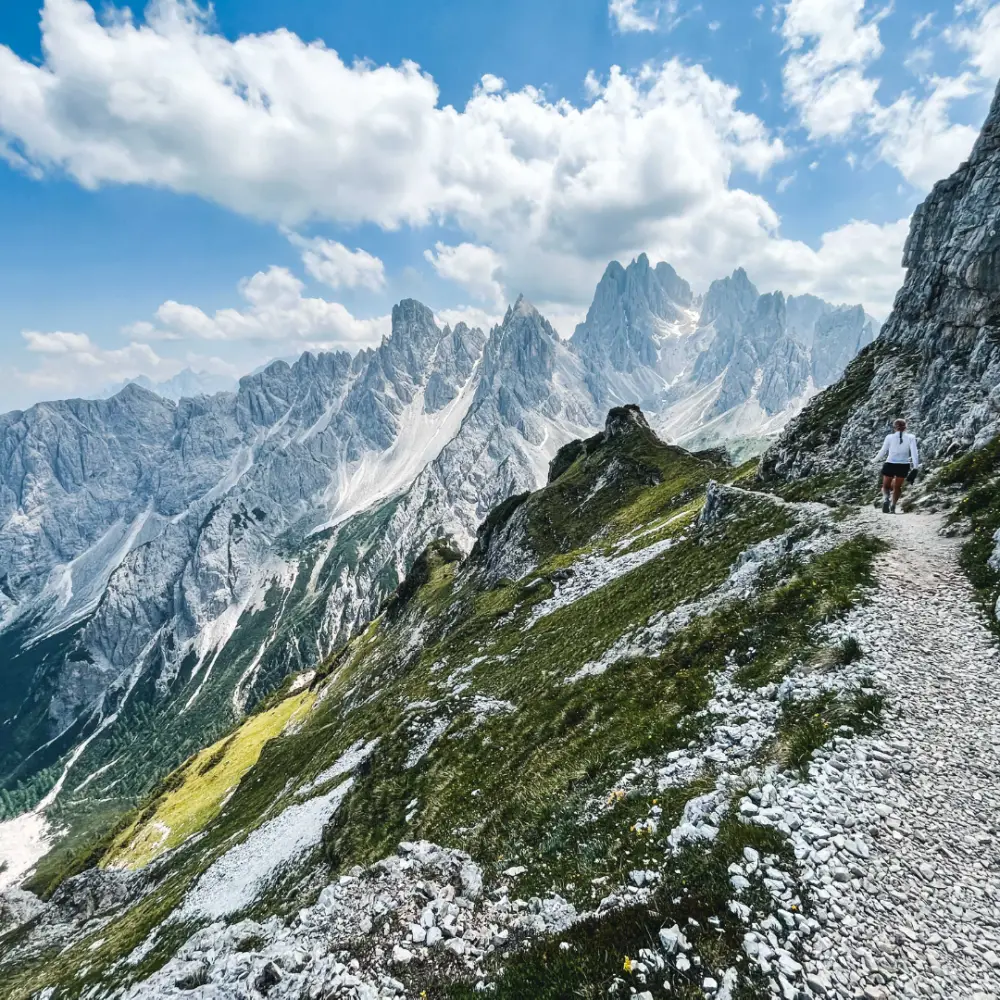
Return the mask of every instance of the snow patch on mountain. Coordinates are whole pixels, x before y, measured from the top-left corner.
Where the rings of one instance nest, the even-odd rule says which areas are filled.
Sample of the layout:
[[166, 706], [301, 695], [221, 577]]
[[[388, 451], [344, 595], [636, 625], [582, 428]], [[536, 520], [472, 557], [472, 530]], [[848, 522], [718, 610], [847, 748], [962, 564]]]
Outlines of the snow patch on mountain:
[[177, 914], [177, 919], [216, 919], [234, 914], [252, 905], [279, 874], [318, 846], [324, 829], [353, 785], [353, 779], [349, 778], [328, 793], [288, 807], [281, 813], [255, 830], [241, 843], [230, 849], [207, 869], [187, 895]]
[[40, 812], [29, 812], [0, 824], [0, 892], [18, 885], [50, 848], [53, 840], [53, 831], [47, 819]]
[[366, 453], [323, 499], [331, 509], [331, 517], [313, 530], [313, 534], [331, 528], [353, 515], [406, 488], [458, 432], [472, 403], [478, 382], [475, 370], [457, 396], [440, 411], [428, 413], [425, 407], [425, 392], [421, 389], [400, 416], [400, 434], [389, 448], [381, 453]]

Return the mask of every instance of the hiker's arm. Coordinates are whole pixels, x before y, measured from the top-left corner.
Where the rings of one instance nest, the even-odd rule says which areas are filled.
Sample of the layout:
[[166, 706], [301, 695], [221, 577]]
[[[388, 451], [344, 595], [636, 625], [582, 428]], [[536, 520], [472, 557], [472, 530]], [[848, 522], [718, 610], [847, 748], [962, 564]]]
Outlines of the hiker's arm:
[[883, 461], [887, 458], [888, 454], [888, 437], [884, 442], [878, 454], [876, 455], [875, 460], [876, 462]]
[[913, 468], [915, 469], [919, 467], [919, 459], [916, 439], [914, 436], [911, 440], [910, 449]]

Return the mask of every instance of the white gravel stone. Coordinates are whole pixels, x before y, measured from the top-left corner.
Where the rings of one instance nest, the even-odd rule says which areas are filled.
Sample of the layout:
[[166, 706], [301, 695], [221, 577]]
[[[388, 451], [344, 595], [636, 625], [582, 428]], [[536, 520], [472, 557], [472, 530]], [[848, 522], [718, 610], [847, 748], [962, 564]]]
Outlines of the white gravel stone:
[[[813, 758], [806, 783], [787, 773], [774, 779], [777, 806], [802, 818], [800, 829], [788, 831], [798, 862], [795, 881], [815, 899], [817, 920], [796, 922], [798, 972], [786, 961], [771, 983], [774, 995], [796, 996], [801, 983], [814, 995], [842, 1000], [887, 1000], [891, 997], [1000, 997], [996, 950], [1000, 924], [1000, 854], [997, 847], [1000, 810], [1000, 673], [996, 665], [996, 642], [977, 607], [975, 593], [957, 565], [958, 541], [941, 536], [942, 517], [928, 514], [890, 516], [864, 509], [853, 520], [853, 528], [881, 535], [893, 548], [875, 562], [879, 585], [870, 603], [855, 609], [838, 628], [858, 639], [865, 657], [851, 668], [868, 672], [886, 698], [885, 730], [861, 739], [838, 735]], [[745, 950], [763, 969], [768, 959], [754, 931], [746, 935]], [[739, 807], [748, 822], [762, 822], [763, 812], [744, 808], [754, 792]]]

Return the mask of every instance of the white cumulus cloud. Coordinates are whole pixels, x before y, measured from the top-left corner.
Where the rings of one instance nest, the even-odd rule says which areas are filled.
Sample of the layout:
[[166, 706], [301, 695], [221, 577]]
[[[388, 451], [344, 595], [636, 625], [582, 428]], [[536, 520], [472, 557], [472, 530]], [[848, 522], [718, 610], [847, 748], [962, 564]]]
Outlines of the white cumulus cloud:
[[[464, 107], [439, 106], [436, 83], [412, 62], [396, 67], [344, 62], [334, 50], [281, 30], [231, 40], [214, 32], [191, 1], [157, 0], [141, 23], [124, 16], [99, 18], [86, 0], [45, 0], [42, 16], [44, 62], [37, 66], [0, 46], [0, 139], [30, 170], [66, 173], [85, 186], [143, 184], [198, 195], [239, 212], [292, 227], [310, 218], [345, 224], [368, 222], [387, 228], [441, 221], [458, 225], [473, 245], [490, 247], [508, 263], [506, 286], [531, 291], [537, 301], [556, 301], [573, 275], [591, 275], [594, 263], [699, 219], [723, 225], [729, 213], [755, 212], [757, 225], [769, 228], [772, 214], [766, 203], [729, 184], [736, 169], [762, 175], [787, 152], [758, 117], [738, 109], [739, 90], [676, 58], [628, 73], [615, 66], [599, 81], [593, 74], [585, 103], [550, 99], [534, 86], [509, 91], [496, 76], [485, 75]], [[378, 264], [347, 249], [313, 247], [306, 266], [346, 286], [372, 287], [379, 278]], [[216, 330], [214, 323], [189, 315], [189, 327]], [[573, 301], [588, 293], [577, 286]]]
[[426, 250], [423, 255], [440, 276], [461, 286], [478, 300], [498, 306], [504, 301], [504, 288], [499, 279], [503, 264], [499, 254], [490, 247], [466, 243], [450, 246], [438, 241], [434, 250]]
[[[321, 43], [307, 44], [285, 29], [231, 41], [210, 31], [192, 3], [158, 0], [142, 25], [125, 18], [99, 20], [86, 0], [45, 0], [42, 17], [45, 61], [37, 66], [0, 46], [0, 134], [24, 161], [44, 170], [62, 169], [88, 188], [107, 183], [149, 184], [200, 195], [248, 214], [290, 223], [313, 217], [342, 222], [370, 221], [389, 228], [448, 216], [481, 227], [492, 217], [536, 216], [567, 186], [574, 196], [606, 194], [632, 158], [638, 158], [635, 180], [652, 175], [636, 194], [649, 199], [653, 211], [671, 174], [677, 196], [698, 192], [687, 149], [651, 172], [650, 157], [670, 150], [668, 139], [655, 139], [665, 125], [681, 125], [674, 144], [710, 140], [709, 168], [718, 157], [764, 169], [783, 151], [757, 118], [735, 110], [736, 91], [677, 61], [629, 75], [615, 69], [603, 93], [586, 107], [548, 100], [537, 88], [498, 92], [501, 80], [488, 75], [463, 110], [439, 106], [436, 83], [412, 62], [397, 67], [348, 64]], [[620, 115], [618, 137], [631, 139], [634, 148], [618, 149], [585, 140], [591, 131], [605, 136]]]
[[611, 18], [617, 29], [622, 33], [639, 32], [651, 32], [657, 30], [658, 24], [659, 5], [655, 3], [643, 5], [649, 10], [640, 10], [639, 0], [609, 0], [608, 11]]
[[950, 122], [949, 103], [978, 92], [970, 77], [964, 74], [953, 78], [933, 78], [930, 94], [921, 100], [906, 92], [889, 106], [877, 109], [873, 116], [872, 132], [879, 136], [879, 152], [883, 160], [896, 167], [909, 182], [919, 188], [929, 188], [936, 181], [949, 175], [969, 153], [978, 133], [975, 127]]
[[[877, 95], [881, 80], [868, 74], [884, 51], [878, 22], [892, 10], [889, 6], [873, 8], [863, 0], [788, 0], [784, 7], [781, 29], [789, 54], [783, 69], [784, 95], [812, 139], [843, 139], [853, 133], [874, 141], [877, 154], [919, 190], [929, 188], [933, 182], [950, 174], [967, 155], [979, 130], [951, 120], [951, 104], [983, 90], [973, 74], [964, 72], [950, 78], [929, 73], [933, 52], [925, 48], [910, 52], [903, 63], [920, 78], [921, 92], [905, 91], [889, 104], [882, 104]], [[989, 63], [990, 53], [995, 47], [1000, 71], [1000, 5], [990, 10], [981, 10], [976, 30], [951, 28], [947, 34], [961, 47], [968, 48], [973, 64]], [[910, 36], [917, 39], [931, 27], [930, 14], [914, 23]], [[993, 11], [997, 11], [997, 31], [990, 33], [988, 22]]]
[[487, 332], [503, 320], [503, 312], [494, 312], [480, 307], [460, 306], [438, 310], [435, 314], [435, 318], [440, 326], [449, 326], [453, 328], [460, 323], [464, 323], [471, 328], [477, 328]]
[[385, 284], [385, 270], [383, 261], [362, 249], [351, 250], [339, 242], [319, 237], [305, 238], [291, 232], [288, 239], [301, 250], [303, 263], [309, 275], [332, 288], [366, 288], [373, 291], [381, 290]]
[[52, 355], [62, 355], [85, 352], [93, 347], [89, 337], [85, 334], [58, 331], [53, 332], [23, 331], [22, 336], [26, 343], [27, 350], [36, 353]]
[[[513, 90], [496, 74], [484, 74], [464, 105], [442, 107], [436, 82], [416, 64], [349, 63], [322, 42], [307, 43], [285, 29], [232, 39], [217, 33], [192, 0], [156, 0], [141, 21], [115, 11], [99, 18], [87, 0], [43, 0], [43, 60], [36, 65], [0, 45], [0, 155], [33, 175], [64, 174], [88, 188], [111, 184], [147, 185], [197, 196], [294, 230], [311, 219], [342, 225], [368, 223], [390, 230], [441, 223], [462, 235], [426, 253], [439, 274], [463, 288], [490, 317], [507, 294], [521, 291], [570, 319], [585, 307], [608, 260], [647, 250], [672, 263], [699, 287], [743, 263], [790, 292], [810, 290], [883, 311], [899, 278], [900, 228], [851, 223], [809, 245], [783, 238], [775, 209], [740, 176], [763, 177], [789, 154], [784, 144], [759, 117], [739, 109], [740, 92], [699, 66], [674, 58], [626, 71], [618, 67], [588, 73], [582, 100], [557, 99], [532, 85]], [[787, 49], [785, 94], [813, 139], [842, 137], [863, 121], [884, 156], [918, 184], [958, 153], [962, 138], [937, 111], [950, 100], [949, 91], [882, 109], [869, 73], [882, 51], [877, 15], [860, 0], [790, 0], [782, 8], [780, 27]], [[171, 299], [152, 320], [130, 328], [134, 340], [278, 344], [290, 350], [315, 345], [352, 347], [374, 341], [387, 327], [387, 318], [359, 319], [338, 303], [305, 295], [302, 281], [285, 268], [272, 267], [243, 282], [236, 306], [211, 312]], [[384, 291], [386, 270], [378, 257], [331, 240], [294, 237], [308, 274], [334, 288]], [[678, 18], [677, 4], [613, 0], [608, 8], [620, 31], [668, 28]], [[838, 249], [852, 239], [853, 256]]]
[[162, 339], [198, 340], [282, 345], [282, 350], [354, 349], [374, 343], [390, 329], [389, 316], [367, 319], [356, 319], [342, 304], [304, 295], [304, 283], [286, 268], [274, 266], [240, 282], [239, 292], [244, 304], [242, 308], [224, 308], [209, 314], [197, 306], [168, 300], [157, 309], [154, 322], [139, 322], [125, 331], [134, 337], [151, 340]]
[[909, 227], [909, 218], [903, 218], [895, 222], [879, 225], [864, 221], [852, 221], [823, 235], [817, 250], [797, 241], [773, 241], [763, 248], [762, 257], [752, 260], [753, 279], [766, 288], [780, 289], [793, 294], [812, 293], [834, 303], [861, 303], [879, 319], [884, 319], [890, 311], [895, 294], [902, 282], [902, 252]]
[[954, 36], [960, 47], [967, 50], [969, 59], [980, 75], [993, 83], [1000, 74], [1000, 3], [989, 5], [985, 3], [973, 3], [973, 8], [977, 16], [972, 25], [963, 25], [954, 32]]
[[878, 81], [867, 77], [864, 71], [883, 51], [876, 17], [865, 17], [865, 0], [790, 0], [785, 6], [781, 30], [790, 54], [782, 71], [786, 98], [798, 111], [811, 138], [845, 135], [859, 118], [874, 108]]

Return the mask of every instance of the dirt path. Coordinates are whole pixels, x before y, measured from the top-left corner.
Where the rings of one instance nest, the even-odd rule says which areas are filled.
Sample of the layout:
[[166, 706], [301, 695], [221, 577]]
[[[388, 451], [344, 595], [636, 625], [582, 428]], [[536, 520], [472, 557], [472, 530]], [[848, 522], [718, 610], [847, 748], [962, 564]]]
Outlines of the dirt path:
[[880, 587], [872, 603], [854, 612], [848, 622], [887, 693], [886, 725], [877, 735], [839, 747], [814, 766], [814, 799], [822, 800], [809, 819], [826, 820], [826, 836], [804, 837], [800, 860], [821, 911], [821, 928], [807, 940], [806, 980], [812, 994], [848, 998], [942, 997], [948, 1000], [1000, 1000], [1000, 665], [994, 637], [974, 601], [974, 592], [957, 565], [958, 541], [941, 537], [939, 515], [886, 515], [867, 509], [858, 514], [858, 527], [884, 538], [893, 548], [878, 560]]

